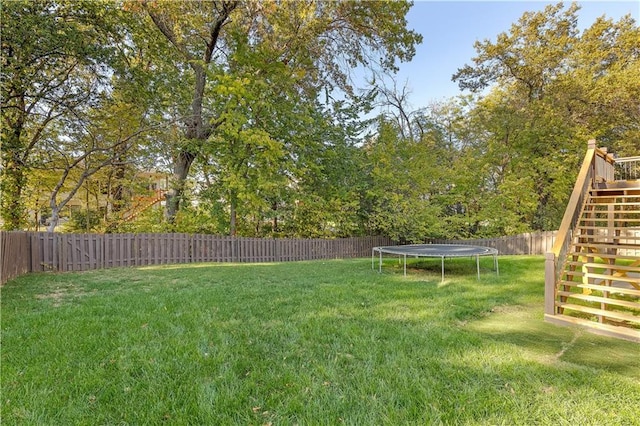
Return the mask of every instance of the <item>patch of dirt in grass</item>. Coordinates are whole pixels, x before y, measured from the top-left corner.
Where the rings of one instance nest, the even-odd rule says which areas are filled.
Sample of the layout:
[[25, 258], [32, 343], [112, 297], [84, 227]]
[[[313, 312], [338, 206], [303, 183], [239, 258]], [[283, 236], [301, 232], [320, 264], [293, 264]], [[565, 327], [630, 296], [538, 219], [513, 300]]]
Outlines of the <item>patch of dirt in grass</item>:
[[77, 289], [73, 285], [68, 287], [59, 287], [55, 289], [48, 293], [40, 294], [36, 295], [36, 299], [41, 300], [52, 300], [52, 307], [60, 307], [63, 303], [75, 298], [88, 296], [90, 293]]
[[523, 310], [523, 307], [516, 305], [495, 305], [490, 311], [490, 313], [498, 313], [496, 314], [505, 313], [511, 313], [521, 311]]

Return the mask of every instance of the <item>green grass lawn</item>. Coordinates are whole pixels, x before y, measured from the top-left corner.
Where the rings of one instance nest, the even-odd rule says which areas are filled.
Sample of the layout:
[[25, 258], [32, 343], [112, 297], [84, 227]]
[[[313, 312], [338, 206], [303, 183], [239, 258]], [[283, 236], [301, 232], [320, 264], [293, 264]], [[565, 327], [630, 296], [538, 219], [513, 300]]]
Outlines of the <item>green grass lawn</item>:
[[491, 271], [492, 259], [483, 259], [481, 281], [476, 280], [474, 260], [460, 259], [447, 261], [446, 281], [440, 282], [440, 260], [412, 263], [406, 279], [396, 261], [388, 260], [381, 275], [371, 270], [370, 259], [272, 264], [207, 264], [121, 269], [62, 274], [36, 274], [15, 279], [1, 288], [1, 391], [2, 425], [133, 424], [254, 425], [493, 424], [640, 425], [640, 345], [543, 323], [543, 257], [501, 257], [499, 278]]

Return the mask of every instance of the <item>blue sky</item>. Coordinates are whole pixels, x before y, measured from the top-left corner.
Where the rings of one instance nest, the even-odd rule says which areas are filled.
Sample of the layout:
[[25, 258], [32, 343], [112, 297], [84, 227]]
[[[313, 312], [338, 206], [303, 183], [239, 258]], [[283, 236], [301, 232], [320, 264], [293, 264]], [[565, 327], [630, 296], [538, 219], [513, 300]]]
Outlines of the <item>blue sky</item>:
[[[509, 30], [512, 23], [517, 22], [524, 12], [543, 10], [546, 5], [556, 3], [544, 1], [424, 1], [416, 0], [408, 15], [408, 27], [422, 34], [424, 39], [422, 44], [418, 46], [414, 59], [410, 63], [400, 64], [400, 71], [396, 78], [399, 88], [406, 84], [410, 90], [409, 102], [412, 109], [424, 107], [433, 102], [460, 94], [457, 85], [451, 81], [451, 76], [466, 63], [470, 64], [475, 54], [474, 41], [488, 39], [495, 41], [498, 34]], [[640, 1], [635, 1], [580, 1], [579, 23], [580, 30], [589, 27], [597, 17], [604, 15], [615, 20], [630, 13], [636, 21], [640, 22]], [[570, 4], [566, 1], [565, 7]]]

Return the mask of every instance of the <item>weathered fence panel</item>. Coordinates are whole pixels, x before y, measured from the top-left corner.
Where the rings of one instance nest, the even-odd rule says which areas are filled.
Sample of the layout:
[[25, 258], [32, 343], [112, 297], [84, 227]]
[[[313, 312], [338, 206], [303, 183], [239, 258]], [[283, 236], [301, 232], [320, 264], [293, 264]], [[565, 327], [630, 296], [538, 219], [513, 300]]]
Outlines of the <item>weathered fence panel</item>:
[[32, 248], [31, 246], [32, 264], [32, 268], [31, 272], [58, 270], [60, 259], [58, 247], [57, 234], [49, 233], [31, 233], [31, 238]]
[[109, 253], [109, 257], [105, 255], [104, 264], [104, 268], [132, 266], [135, 266], [137, 261], [135, 241], [135, 238], [133, 234], [103, 234], [104, 254]]
[[0, 232], [0, 285], [11, 279], [24, 274], [30, 272], [31, 268], [31, 241], [29, 233], [25, 232], [12, 232], [10, 233]]
[[103, 240], [102, 235], [92, 234], [54, 234], [59, 255], [59, 260], [58, 265], [54, 269], [65, 272], [68, 271], [83, 271], [103, 268], [105, 257], [103, 253]]

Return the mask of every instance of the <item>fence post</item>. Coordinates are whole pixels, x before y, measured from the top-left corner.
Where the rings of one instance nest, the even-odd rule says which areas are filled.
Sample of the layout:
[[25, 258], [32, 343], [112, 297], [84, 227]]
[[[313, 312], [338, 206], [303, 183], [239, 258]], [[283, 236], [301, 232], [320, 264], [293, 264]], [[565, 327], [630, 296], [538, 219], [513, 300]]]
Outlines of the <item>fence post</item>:
[[544, 313], [547, 315], [555, 315], [555, 292], [556, 282], [555, 284], [556, 276], [556, 261], [555, 254], [549, 251], [545, 256], [545, 294]]

